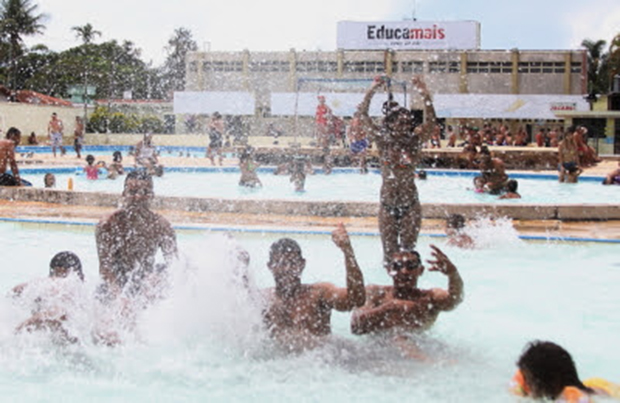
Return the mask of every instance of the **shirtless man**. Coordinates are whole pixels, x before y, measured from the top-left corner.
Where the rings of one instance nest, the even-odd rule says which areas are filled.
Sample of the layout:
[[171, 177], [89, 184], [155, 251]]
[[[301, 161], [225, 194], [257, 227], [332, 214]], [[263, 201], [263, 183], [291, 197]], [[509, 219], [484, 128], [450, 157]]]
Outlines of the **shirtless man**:
[[54, 157], [56, 157], [56, 148], [58, 147], [64, 156], [63, 138], [63, 134], [64, 128], [63, 121], [58, 118], [56, 112], [52, 113], [50, 122], [48, 124], [48, 134]]
[[441, 312], [449, 311], [457, 307], [463, 301], [463, 281], [456, 267], [442, 251], [435, 246], [431, 245], [434, 260], [426, 261], [431, 265], [428, 270], [443, 273], [448, 277], [448, 289], [435, 288], [429, 289], [418, 289], [418, 280], [425, 270], [419, 255], [416, 251], [401, 251], [394, 254], [388, 271], [394, 283], [390, 286], [370, 285], [366, 287], [366, 302], [364, 306], [354, 311], [351, 322], [352, 333], [359, 335], [389, 332], [397, 346], [407, 355], [413, 358], [422, 358], [407, 337], [408, 333], [426, 330], [433, 325]]
[[331, 332], [331, 313], [333, 309], [340, 311], [349, 311], [364, 304], [365, 298], [363, 275], [357, 264], [348, 234], [341, 223], [332, 233], [332, 241], [344, 252], [347, 288], [340, 288], [330, 283], [303, 284], [301, 278], [306, 262], [296, 241], [289, 238], [282, 238], [271, 245], [268, 267], [274, 276], [275, 288], [265, 290], [266, 307], [263, 314], [265, 323], [274, 339], [290, 350], [301, 350], [318, 346]]
[[158, 164], [157, 150], [152, 141], [152, 133], [145, 133], [142, 140], [136, 144], [135, 153], [135, 163], [137, 167], [145, 168], [150, 175], [163, 176], [163, 167]]
[[[0, 186], [18, 186], [22, 185], [16, 160], [15, 159], [15, 147], [20, 144], [21, 138], [21, 132], [17, 129], [11, 126], [6, 133], [6, 138], [0, 140]], [[6, 173], [7, 165], [10, 167], [13, 175]]]
[[620, 161], [619, 161], [616, 169], [607, 174], [603, 182], [604, 185], [620, 185]]
[[499, 194], [504, 191], [508, 180], [508, 176], [505, 172], [505, 164], [501, 159], [492, 157], [487, 147], [482, 147], [480, 154], [480, 160], [479, 164], [484, 188], [491, 194]]
[[582, 172], [579, 155], [578, 145], [576, 140], [577, 130], [576, 126], [570, 126], [567, 130], [564, 139], [558, 144], [559, 176], [558, 178], [560, 183], [577, 183], [578, 177]]
[[163, 217], [149, 209], [149, 204], [154, 195], [152, 177], [145, 172], [139, 170], [130, 172], [126, 177], [123, 194], [123, 207], [102, 220], [96, 227], [96, 241], [99, 260], [99, 271], [102, 278], [113, 295], [118, 294], [129, 282], [133, 282], [132, 286], [139, 288], [141, 279], [145, 276], [152, 274], [156, 269], [155, 258], [159, 249], [162, 253], [167, 267], [177, 253], [176, 235], [170, 223]]

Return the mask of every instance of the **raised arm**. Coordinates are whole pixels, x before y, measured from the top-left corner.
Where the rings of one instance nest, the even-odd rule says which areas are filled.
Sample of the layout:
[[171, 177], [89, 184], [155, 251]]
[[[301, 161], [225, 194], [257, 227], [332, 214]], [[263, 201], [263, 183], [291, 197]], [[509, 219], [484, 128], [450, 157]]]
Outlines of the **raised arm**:
[[424, 109], [424, 123], [416, 129], [418, 134], [421, 138], [421, 142], [426, 142], [431, 138], [437, 118], [436, 114], [430, 93], [424, 81], [418, 76], [414, 76], [412, 80], [413, 88], [419, 93], [422, 98]]
[[167, 220], [160, 218], [161, 222], [160, 226], [162, 233], [161, 241], [160, 246], [161, 247], [163, 256], [167, 266], [171, 266], [170, 265], [173, 259], [177, 258], [178, 254], [177, 244], [176, 239], [176, 235], [173, 228]]
[[332, 240], [344, 253], [346, 272], [346, 277], [347, 289], [334, 287], [330, 290], [326, 290], [328, 293], [326, 299], [330, 301], [334, 309], [341, 311], [349, 311], [354, 308], [363, 306], [366, 300], [363, 276], [356, 260], [349, 236], [343, 224], [341, 222], [332, 233]]
[[371, 85], [366, 92], [361, 104], [358, 106], [358, 110], [361, 114], [361, 118], [360, 120], [363, 126], [366, 128], [370, 138], [374, 140], [376, 136], [376, 132], [380, 129], [374, 123], [368, 114], [371, 101], [378, 88], [384, 85], [389, 78], [386, 76], [377, 76]]
[[102, 279], [110, 285], [115, 285], [118, 280], [113, 268], [113, 258], [115, 251], [113, 240], [114, 236], [111, 229], [110, 219], [102, 221], [97, 225], [95, 235], [96, 239], [96, 243], [99, 261], [99, 272]]
[[426, 261], [432, 266], [427, 270], [440, 272], [448, 276], [448, 290], [438, 289], [433, 289], [432, 298], [432, 302], [436, 309], [443, 311], [448, 311], [453, 309], [461, 303], [463, 299], [463, 290], [464, 286], [463, 281], [456, 267], [442, 251], [434, 245], [431, 245], [432, 250], [432, 254], [435, 259]]

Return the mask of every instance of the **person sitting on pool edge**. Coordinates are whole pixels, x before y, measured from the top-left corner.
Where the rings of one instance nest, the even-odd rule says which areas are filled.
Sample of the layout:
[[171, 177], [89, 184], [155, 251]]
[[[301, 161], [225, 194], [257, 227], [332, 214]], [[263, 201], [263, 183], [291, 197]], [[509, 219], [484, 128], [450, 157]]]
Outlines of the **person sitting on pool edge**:
[[[75, 300], [80, 297], [79, 292], [75, 287], [81, 285], [84, 280], [80, 258], [75, 253], [68, 251], [58, 252], [51, 260], [49, 267], [49, 281], [54, 282], [68, 280], [70, 282], [62, 285], [50, 283], [50, 287], [43, 288], [44, 295], [38, 295], [33, 299], [37, 307], [33, 312], [31, 317], [21, 323], [16, 329], [17, 333], [24, 331], [31, 332], [37, 330], [45, 330], [50, 331], [54, 341], [62, 344], [78, 342], [77, 338], [71, 335], [64, 325], [71, 314], [71, 305], [76, 306], [81, 301]], [[33, 283], [24, 283], [12, 288], [13, 297], [20, 297], [26, 294], [26, 290]], [[77, 281], [71, 284], [72, 278]]]
[[341, 288], [326, 282], [307, 284], [302, 283], [301, 277], [306, 264], [299, 243], [289, 238], [283, 238], [271, 244], [268, 267], [274, 277], [275, 287], [264, 291], [265, 308], [263, 314], [264, 321], [272, 337], [284, 347], [292, 351], [316, 347], [331, 333], [331, 313], [333, 309], [340, 311], [348, 311], [365, 304], [365, 293], [363, 275], [357, 264], [348, 234], [342, 223], [331, 233], [333, 242], [344, 253], [346, 272], [346, 288]]
[[521, 396], [542, 399], [548, 399], [553, 401], [571, 403], [591, 402], [590, 396], [599, 396], [612, 397], [616, 399], [620, 398], [620, 386], [600, 378], [592, 378], [582, 382], [579, 378], [575, 364], [569, 352], [553, 342], [536, 340], [527, 344], [517, 363], [518, 369], [510, 384], [511, 393]]
[[353, 334], [360, 335], [376, 333], [391, 335], [395, 343], [403, 352], [407, 356], [418, 359], [424, 359], [408, 335], [413, 332], [423, 331], [431, 327], [435, 322], [441, 312], [453, 310], [463, 301], [463, 281], [456, 267], [442, 251], [435, 246], [431, 245], [434, 260], [426, 261], [431, 265], [428, 270], [443, 273], [448, 277], [448, 289], [435, 288], [429, 289], [422, 289], [418, 287], [418, 281], [425, 268], [417, 251], [401, 251], [394, 253], [388, 269], [393, 282], [392, 286], [374, 285], [367, 285], [366, 290], [366, 302], [364, 306], [354, 310], [351, 320], [351, 330]]
[[451, 246], [455, 246], [461, 248], [470, 249], [475, 247], [475, 242], [469, 235], [464, 232], [465, 224], [465, 217], [460, 214], [450, 214], [446, 221], [446, 235], [448, 239], [447, 244]]

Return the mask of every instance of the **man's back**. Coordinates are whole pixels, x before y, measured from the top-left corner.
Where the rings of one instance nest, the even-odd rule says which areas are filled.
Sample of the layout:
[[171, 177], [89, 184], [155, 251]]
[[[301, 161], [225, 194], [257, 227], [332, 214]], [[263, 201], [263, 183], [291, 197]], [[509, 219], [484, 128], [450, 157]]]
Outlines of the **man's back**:
[[7, 165], [11, 163], [14, 159], [14, 142], [10, 140], [6, 139], [0, 139], [0, 173], [6, 173]]

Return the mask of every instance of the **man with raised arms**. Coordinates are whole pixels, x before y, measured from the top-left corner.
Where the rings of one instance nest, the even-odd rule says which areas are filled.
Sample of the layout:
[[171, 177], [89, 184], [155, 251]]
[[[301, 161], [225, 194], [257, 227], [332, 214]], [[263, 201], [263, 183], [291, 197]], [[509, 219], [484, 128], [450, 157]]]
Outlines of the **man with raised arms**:
[[275, 287], [264, 291], [266, 305], [263, 313], [264, 321], [272, 337], [283, 346], [291, 350], [301, 350], [318, 346], [331, 332], [331, 313], [333, 309], [340, 311], [349, 311], [365, 304], [365, 291], [362, 273], [357, 264], [348, 234], [342, 223], [332, 233], [332, 239], [335, 245], [341, 249], [344, 254], [346, 270], [346, 288], [341, 288], [326, 282], [307, 284], [302, 283], [301, 278], [306, 262], [302, 255], [301, 249], [297, 242], [289, 238], [283, 238], [271, 244], [268, 266], [275, 280]]
[[128, 173], [125, 181], [123, 195], [123, 207], [102, 220], [96, 227], [96, 240], [99, 259], [99, 270], [101, 276], [114, 296], [131, 281], [136, 288], [140, 288], [142, 279], [153, 274], [156, 269], [155, 259], [157, 252], [161, 250], [167, 267], [177, 253], [176, 235], [170, 223], [163, 217], [149, 209], [150, 202], [154, 196], [152, 177], [142, 170], [138, 170]]

